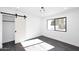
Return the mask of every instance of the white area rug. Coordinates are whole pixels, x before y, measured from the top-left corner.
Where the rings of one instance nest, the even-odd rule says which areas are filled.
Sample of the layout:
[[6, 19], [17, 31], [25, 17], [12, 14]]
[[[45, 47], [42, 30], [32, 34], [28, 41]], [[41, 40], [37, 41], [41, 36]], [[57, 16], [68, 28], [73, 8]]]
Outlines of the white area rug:
[[39, 39], [34, 39], [32, 40], [21, 42], [22, 45], [26, 51], [47, 51], [55, 47], [51, 45], [42, 41]]

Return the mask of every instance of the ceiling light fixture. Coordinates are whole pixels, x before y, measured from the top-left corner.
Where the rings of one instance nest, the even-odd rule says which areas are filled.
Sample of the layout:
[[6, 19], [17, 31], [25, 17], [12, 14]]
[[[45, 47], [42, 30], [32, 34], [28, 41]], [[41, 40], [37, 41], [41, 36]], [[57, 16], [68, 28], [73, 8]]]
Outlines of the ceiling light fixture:
[[45, 12], [45, 8], [43, 7], [42, 6], [40, 12]]

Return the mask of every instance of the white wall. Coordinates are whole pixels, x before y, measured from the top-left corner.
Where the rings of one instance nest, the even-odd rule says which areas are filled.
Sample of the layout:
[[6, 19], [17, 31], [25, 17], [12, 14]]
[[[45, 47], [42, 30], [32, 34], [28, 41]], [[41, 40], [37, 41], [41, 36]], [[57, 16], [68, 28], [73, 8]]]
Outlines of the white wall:
[[36, 17], [28, 16], [26, 19], [26, 40], [39, 36], [40, 36], [40, 18]]
[[[15, 40], [15, 22], [2, 22], [2, 41], [3, 43], [8, 42]], [[2, 18], [2, 20], [11, 21], [15, 21], [15, 17], [13, 16], [7, 15], [3, 15]]]
[[[42, 19], [42, 21], [41, 28], [42, 26], [41, 31], [42, 35], [46, 36], [50, 38], [54, 38], [54, 39], [68, 43], [79, 47], [79, 8], [75, 9], [72, 9], [62, 12], [58, 14], [49, 16]], [[51, 31], [48, 31], [47, 26], [47, 19], [56, 18], [63, 17], [66, 16], [67, 18], [67, 32]]]
[[2, 48], [2, 15], [0, 13], [0, 48]]

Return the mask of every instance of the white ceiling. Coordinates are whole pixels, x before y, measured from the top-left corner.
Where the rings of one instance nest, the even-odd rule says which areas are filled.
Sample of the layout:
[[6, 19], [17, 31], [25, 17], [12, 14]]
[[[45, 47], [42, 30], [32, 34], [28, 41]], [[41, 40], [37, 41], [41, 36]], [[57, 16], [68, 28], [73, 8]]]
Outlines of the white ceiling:
[[28, 16], [41, 17], [47, 16], [53, 14], [51, 15], [58, 13], [59, 13], [66, 10], [71, 9], [71, 7], [45, 7], [45, 12], [44, 13], [40, 12], [40, 9], [42, 8], [38, 7], [0, 7], [0, 11], [12, 13], [17, 14], [15, 13]]

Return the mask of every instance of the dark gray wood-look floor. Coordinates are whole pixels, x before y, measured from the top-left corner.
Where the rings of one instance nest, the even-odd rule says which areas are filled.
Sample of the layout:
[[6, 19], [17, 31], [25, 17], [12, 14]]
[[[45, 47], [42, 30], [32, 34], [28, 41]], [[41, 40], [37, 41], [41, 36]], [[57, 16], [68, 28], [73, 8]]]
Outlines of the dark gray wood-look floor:
[[[54, 40], [56, 39], [51, 39], [47, 37], [43, 36], [38, 36], [40, 37], [35, 37], [53, 46], [55, 46], [55, 48], [48, 50], [51, 51], [79, 51], [79, 47], [74, 46], [60, 41]], [[0, 51], [25, 51], [21, 44], [20, 43], [16, 44], [12, 44], [15, 42], [12, 42], [8, 43], [4, 44], [4, 45], [3, 49], [0, 49]], [[33, 39], [29, 39], [29, 40], [33, 40], [34, 38]]]
[[0, 50], [1, 51], [25, 51], [21, 44], [19, 43], [15, 44], [15, 42], [13, 41], [9, 42], [3, 44], [3, 48], [1, 49]]
[[55, 46], [56, 47], [48, 51], [79, 51], [79, 47], [74, 46], [60, 41], [53, 39], [43, 36], [40, 36], [39, 39], [45, 42], [46, 42], [51, 45]]

